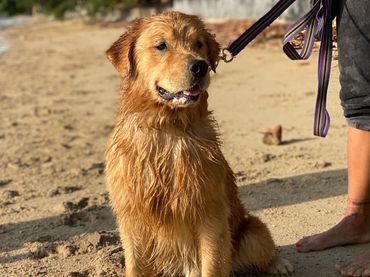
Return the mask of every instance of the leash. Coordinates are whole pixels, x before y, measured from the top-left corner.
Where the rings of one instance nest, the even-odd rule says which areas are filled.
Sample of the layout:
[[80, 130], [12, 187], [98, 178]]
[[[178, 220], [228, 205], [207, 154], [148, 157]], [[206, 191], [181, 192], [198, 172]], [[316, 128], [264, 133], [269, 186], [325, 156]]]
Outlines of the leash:
[[[330, 124], [330, 117], [326, 109], [326, 103], [330, 74], [332, 55], [332, 20], [334, 19], [332, 7], [333, 0], [313, 0], [312, 6], [311, 10], [297, 21], [288, 27], [283, 42], [283, 50], [288, 57], [292, 60], [305, 60], [309, 58], [313, 49], [315, 38], [321, 41], [319, 54], [318, 73], [318, 92], [316, 102], [314, 122], [314, 130], [313, 132], [315, 136], [325, 137], [328, 132]], [[297, 0], [279, 0], [268, 13], [263, 16], [227, 47], [221, 50], [220, 59], [227, 63], [231, 62], [251, 41], [274, 21], [289, 7]], [[304, 38], [303, 47], [299, 53], [291, 43], [291, 42], [302, 30], [306, 30]]]

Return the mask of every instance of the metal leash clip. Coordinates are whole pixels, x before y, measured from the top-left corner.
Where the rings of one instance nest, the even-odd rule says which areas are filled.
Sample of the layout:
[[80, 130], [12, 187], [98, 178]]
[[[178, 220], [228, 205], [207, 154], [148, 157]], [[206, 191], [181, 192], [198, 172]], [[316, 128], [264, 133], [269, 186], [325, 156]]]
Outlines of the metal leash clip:
[[234, 58], [234, 57], [230, 51], [226, 48], [223, 48], [220, 53], [220, 59], [221, 59], [226, 63], [230, 63]]

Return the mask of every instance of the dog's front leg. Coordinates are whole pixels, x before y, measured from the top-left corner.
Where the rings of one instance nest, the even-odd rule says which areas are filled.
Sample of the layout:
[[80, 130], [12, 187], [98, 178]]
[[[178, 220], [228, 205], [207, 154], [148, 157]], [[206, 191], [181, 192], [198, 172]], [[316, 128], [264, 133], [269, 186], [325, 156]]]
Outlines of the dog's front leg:
[[189, 272], [185, 274], [185, 277], [201, 277], [201, 273], [200, 273], [199, 269], [194, 269]]
[[201, 228], [200, 237], [200, 247], [201, 269], [201, 276], [204, 277], [229, 277], [231, 273], [231, 255], [232, 251], [231, 236], [227, 219], [223, 220], [217, 219], [215, 218], [204, 223]]
[[145, 276], [141, 274], [141, 267], [139, 262], [138, 259], [135, 247], [133, 240], [130, 236], [130, 235], [121, 233], [123, 248], [124, 248], [125, 266], [125, 276], [128, 277], [143, 277]]
[[147, 267], [145, 266], [144, 261], [144, 257], [142, 257], [142, 252], [141, 246], [138, 246], [130, 232], [125, 232], [124, 228], [120, 227], [120, 232], [122, 240], [122, 244], [124, 249], [125, 265], [125, 277], [152, 277], [156, 275]]

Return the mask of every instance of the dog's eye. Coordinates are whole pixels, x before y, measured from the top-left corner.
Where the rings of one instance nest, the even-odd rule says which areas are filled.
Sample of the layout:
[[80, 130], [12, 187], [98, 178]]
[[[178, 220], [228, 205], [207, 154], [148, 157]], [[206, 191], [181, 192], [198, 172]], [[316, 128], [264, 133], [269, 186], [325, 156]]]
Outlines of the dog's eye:
[[164, 42], [161, 43], [155, 46], [157, 50], [158, 49], [159, 51], [163, 51], [167, 49], [167, 44]]
[[201, 49], [203, 47], [203, 43], [202, 42], [198, 40], [195, 45], [197, 49]]

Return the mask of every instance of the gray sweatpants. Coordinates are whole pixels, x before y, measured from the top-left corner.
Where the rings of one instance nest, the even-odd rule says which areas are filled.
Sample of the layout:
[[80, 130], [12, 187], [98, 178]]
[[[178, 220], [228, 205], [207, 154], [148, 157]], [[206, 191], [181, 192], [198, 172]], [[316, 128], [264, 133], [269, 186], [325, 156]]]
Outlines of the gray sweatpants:
[[355, 128], [370, 131], [370, 0], [333, 0], [338, 9], [337, 25], [338, 29], [338, 41], [339, 63], [341, 90], [340, 95], [342, 105], [344, 110], [344, 114], [347, 120], [349, 125]]

